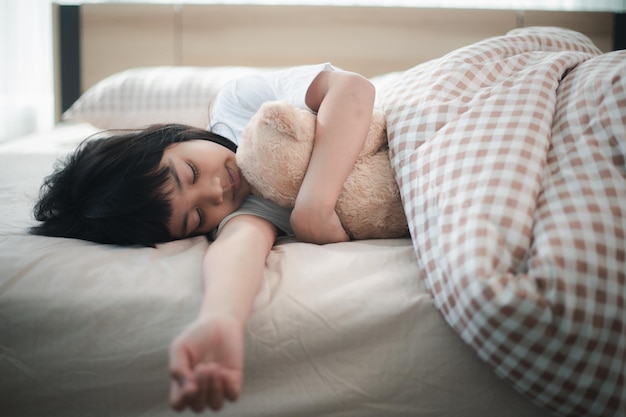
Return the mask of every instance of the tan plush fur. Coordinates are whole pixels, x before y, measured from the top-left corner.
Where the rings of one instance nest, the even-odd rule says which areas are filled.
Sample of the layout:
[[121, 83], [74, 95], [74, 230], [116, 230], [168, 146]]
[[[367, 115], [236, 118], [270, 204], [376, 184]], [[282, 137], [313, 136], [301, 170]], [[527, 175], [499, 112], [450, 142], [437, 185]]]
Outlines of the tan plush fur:
[[[314, 140], [316, 115], [285, 102], [271, 102], [263, 105], [245, 129], [237, 153], [237, 162], [244, 176], [251, 185], [253, 193], [285, 207], [293, 206], [309, 162]], [[365, 145], [344, 185], [336, 206], [336, 211], [347, 233], [354, 239], [387, 238], [407, 236], [408, 232], [406, 217], [403, 210], [398, 189], [389, 160], [384, 115], [375, 110]]]

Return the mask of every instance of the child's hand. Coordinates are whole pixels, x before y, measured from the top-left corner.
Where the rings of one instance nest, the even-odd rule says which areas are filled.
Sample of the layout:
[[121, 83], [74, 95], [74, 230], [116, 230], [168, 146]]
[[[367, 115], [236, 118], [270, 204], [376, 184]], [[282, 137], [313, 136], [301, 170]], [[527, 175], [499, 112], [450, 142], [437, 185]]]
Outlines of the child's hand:
[[218, 316], [201, 317], [194, 322], [175, 339], [170, 348], [170, 372], [171, 376], [170, 405], [176, 410], [181, 411], [188, 407], [199, 413], [208, 407], [215, 411], [222, 408], [225, 401], [235, 401], [238, 397], [241, 389], [243, 377], [244, 343], [244, 330], [242, 324], [232, 316], [222, 315]]
[[292, 212], [290, 219], [290, 224], [298, 240], [305, 242], [320, 244], [332, 243], [348, 241], [349, 237], [345, 231], [334, 209], [328, 209], [317, 207], [313, 204], [300, 204], [296, 199], [296, 204]]

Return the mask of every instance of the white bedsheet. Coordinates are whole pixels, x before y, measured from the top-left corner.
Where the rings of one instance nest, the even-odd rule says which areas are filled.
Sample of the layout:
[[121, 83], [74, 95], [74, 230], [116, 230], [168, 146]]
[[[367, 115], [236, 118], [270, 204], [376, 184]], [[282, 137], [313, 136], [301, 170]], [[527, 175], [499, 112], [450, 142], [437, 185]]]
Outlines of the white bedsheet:
[[[76, 240], [28, 236], [24, 230], [32, 224], [31, 207], [43, 176], [49, 173], [56, 157], [96, 130], [88, 125], [73, 125], [0, 145], [0, 416], [48, 416], [173, 416], [167, 405], [168, 378], [167, 353], [168, 343], [196, 314], [202, 295], [201, 259], [209, 242], [201, 237], [161, 245], [156, 249], [103, 246]], [[248, 326], [245, 381], [241, 400], [223, 411], [224, 416], [355, 416], [437, 416], [488, 417], [547, 416], [492, 373], [444, 322], [421, 281], [410, 239], [362, 241], [321, 246], [286, 241], [276, 245], [267, 261], [264, 281]]]

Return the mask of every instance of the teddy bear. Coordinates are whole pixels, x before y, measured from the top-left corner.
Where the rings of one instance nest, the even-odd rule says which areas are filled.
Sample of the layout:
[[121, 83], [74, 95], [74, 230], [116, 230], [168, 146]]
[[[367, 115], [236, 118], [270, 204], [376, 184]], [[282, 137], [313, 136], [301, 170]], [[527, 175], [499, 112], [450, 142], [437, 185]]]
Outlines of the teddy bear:
[[[272, 201], [282, 207], [293, 208], [301, 184], [307, 169], [313, 146], [316, 122], [316, 115], [307, 110], [298, 108], [287, 102], [274, 101], [263, 104], [244, 130], [236, 155], [237, 163], [245, 179], [249, 182], [253, 194]], [[389, 159], [385, 118], [382, 112], [375, 110], [364, 146], [354, 166], [344, 184], [335, 208], [343, 227], [352, 239], [398, 238], [408, 236], [407, 220], [402, 205], [399, 191]]]

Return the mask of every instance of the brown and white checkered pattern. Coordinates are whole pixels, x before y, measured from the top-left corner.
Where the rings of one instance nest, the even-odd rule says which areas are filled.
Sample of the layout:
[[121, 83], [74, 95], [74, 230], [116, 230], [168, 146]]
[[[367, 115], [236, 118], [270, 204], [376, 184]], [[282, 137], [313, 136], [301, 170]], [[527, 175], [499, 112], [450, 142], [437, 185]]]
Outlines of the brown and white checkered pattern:
[[383, 92], [383, 104], [387, 118], [390, 152], [419, 263], [428, 288], [447, 321], [495, 372], [537, 403], [565, 416], [612, 416], [626, 414], [626, 51], [603, 55], [586, 37], [575, 32], [554, 28], [528, 28], [474, 44], [408, 70]]

